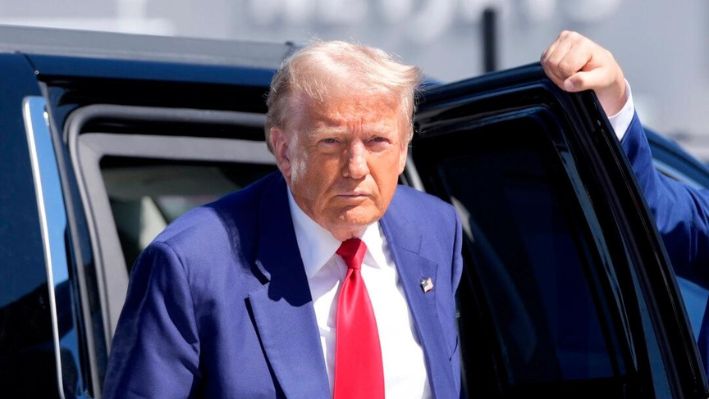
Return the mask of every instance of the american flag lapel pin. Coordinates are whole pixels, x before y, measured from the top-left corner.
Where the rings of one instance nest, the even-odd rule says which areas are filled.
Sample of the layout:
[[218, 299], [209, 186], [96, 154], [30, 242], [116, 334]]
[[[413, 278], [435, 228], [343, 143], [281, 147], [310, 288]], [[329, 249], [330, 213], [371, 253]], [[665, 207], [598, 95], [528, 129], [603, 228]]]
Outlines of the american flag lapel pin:
[[421, 287], [424, 293], [427, 293], [431, 291], [434, 287], [433, 281], [431, 277], [427, 277], [423, 279], [420, 282]]

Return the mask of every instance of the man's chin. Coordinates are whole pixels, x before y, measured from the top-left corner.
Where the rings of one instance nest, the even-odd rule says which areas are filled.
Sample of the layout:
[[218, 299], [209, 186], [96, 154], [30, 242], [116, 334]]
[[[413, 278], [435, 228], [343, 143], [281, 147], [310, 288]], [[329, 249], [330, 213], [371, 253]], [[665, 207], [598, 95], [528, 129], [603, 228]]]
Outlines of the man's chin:
[[337, 219], [343, 226], [359, 226], [364, 227], [379, 220], [381, 215], [377, 208], [372, 209], [371, 207], [354, 207], [343, 212]]

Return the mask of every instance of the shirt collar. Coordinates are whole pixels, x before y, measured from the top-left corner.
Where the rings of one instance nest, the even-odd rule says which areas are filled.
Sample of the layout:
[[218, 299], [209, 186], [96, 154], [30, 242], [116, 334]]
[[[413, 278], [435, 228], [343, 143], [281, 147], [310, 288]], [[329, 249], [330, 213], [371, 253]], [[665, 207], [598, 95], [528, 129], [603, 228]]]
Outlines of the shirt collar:
[[[330, 259], [334, 255], [341, 243], [329, 232], [308, 216], [296, 203], [289, 188], [288, 193], [289, 205], [296, 237], [302, 261], [308, 278], [312, 278]], [[375, 222], [367, 226], [361, 237], [368, 249], [364, 262], [374, 266], [385, 264], [380, 262], [385, 261], [384, 248], [384, 237], [379, 227], [379, 223]]]

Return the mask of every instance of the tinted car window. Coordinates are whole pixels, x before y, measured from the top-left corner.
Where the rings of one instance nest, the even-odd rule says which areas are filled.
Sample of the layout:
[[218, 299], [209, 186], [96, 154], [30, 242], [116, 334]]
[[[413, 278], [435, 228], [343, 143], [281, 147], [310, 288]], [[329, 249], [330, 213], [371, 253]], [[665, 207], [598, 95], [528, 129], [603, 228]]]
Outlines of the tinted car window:
[[575, 156], [561, 126], [541, 107], [471, 122], [457, 121], [431, 128], [413, 147], [413, 156], [425, 187], [453, 204], [459, 213], [464, 231], [464, 278], [459, 289], [460, 330], [466, 388], [470, 396], [493, 397], [523, 397], [535, 393], [556, 397], [572, 396], [577, 397], [624, 397], [630, 392], [639, 392], [646, 388], [632, 381], [637, 369], [628, 356], [632, 350], [623, 317], [618, 308], [618, 281], [611, 262], [623, 253], [611, 253], [606, 243], [606, 232], [582, 179]]
[[528, 131], [523, 134], [479, 135], [474, 145], [461, 146], [457, 143], [449, 143], [450, 148], [465, 148], [465, 152], [456, 152], [440, 163], [439, 172], [448, 193], [463, 215], [470, 254], [500, 339], [502, 355], [512, 384], [547, 382], [610, 377], [623, 368], [622, 359], [610, 349], [602, 314], [605, 310], [589, 285], [591, 278], [589, 268], [596, 263], [582, 213], [569, 182], [556, 156]]

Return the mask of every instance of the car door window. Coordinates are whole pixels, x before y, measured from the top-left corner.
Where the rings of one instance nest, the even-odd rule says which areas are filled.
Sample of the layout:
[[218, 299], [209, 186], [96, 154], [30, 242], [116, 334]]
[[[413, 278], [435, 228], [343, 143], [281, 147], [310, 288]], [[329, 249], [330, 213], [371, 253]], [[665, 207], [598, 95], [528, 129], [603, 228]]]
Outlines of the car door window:
[[[465, 134], [451, 134], [426, 143], [426, 158], [434, 166], [437, 184], [457, 209], [462, 220], [466, 241], [464, 249], [469, 278], [478, 301], [483, 304], [492, 322], [497, 349], [493, 355], [502, 369], [505, 390], [514, 391], [531, 387], [545, 387], [543, 392], [563, 392], [569, 386], [587, 383], [589, 393], [620, 392], [627, 378], [626, 338], [607, 302], [610, 288], [599, 273], [605, 254], [601, 254], [588, 219], [594, 215], [579, 205], [578, 192], [564, 164], [568, 151], [550, 141], [543, 122], [535, 116], [523, 116], [491, 127], [473, 127]], [[474, 375], [468, 381], [471, 391], [486, 390]], [[461, 303], [461, 312], [471, 312], [469, 303]], [[465, 345], [477, 347], [481, 345], [463, 338]], [[477, 327], [463, 325], [462, 334]], [[602, 388], [591, 381], [607, 381]]]
[[465, 268], [458, 292], [460, 332], [464, 385], [471, 397], [512, 398], [535, 396], [588, 398], [667, 397], [690, 397], [706, 390], [701, 361], [663, 248], [621, 148], [593, 93], [565, 94], [546, 77], [539, 63], [428, 89], [421, 93], [415, 120], [418, 133], [413, 138], [411, 157], [415, 170], [409, 182], [452, 203], [461, 218], [464, 234], [463, 253]]
[[200, 162], [187, 159], [177, 160], [108, 156], [102, 159], [100, 163], [101, 174], [125, 260], [126, 267], [130, 269], [138, 254], [171, 222], [192, 208], [211, 202], [228, 193], [242, 188], [275, 169], [274, 165], [237, 162]]
[[92, 104], [75, 110], [68, 119], [66, 130], [74, 168], [79, 175], [78, 184], [86, 212], [93, 250], [96, 255], [97, 277], [103, 301], [105, 333], [109, 344], [126, 296], [130, 267], [141, 250], [169, 223], [187, 210], [214, 200], [230, 191], [234, 191], [276, 169], [274, 160], [263, 140], [264, 115], [256, 113], [229, 111]]
[[583, 228], [583, 217], [568, 181], [536, 141], [535, 135], [525, 133], [491, 136], [479, 139], [462, 154], [446, 159], [439, 166], [440, 175], [454, 203], [467, 218], [463, 221], [469, 241], [468, 246], [502, 343], [511, 381], [518, 383], [528, 383], [612, 377], [615, 370], [625, 370], [624, 361], [604, 333], [608, 329], [605, 305], [592, 295], [599, 287], [588, 286], [593, 279], [591, 267], [598, 262], [590, 247], [589, 237]]

